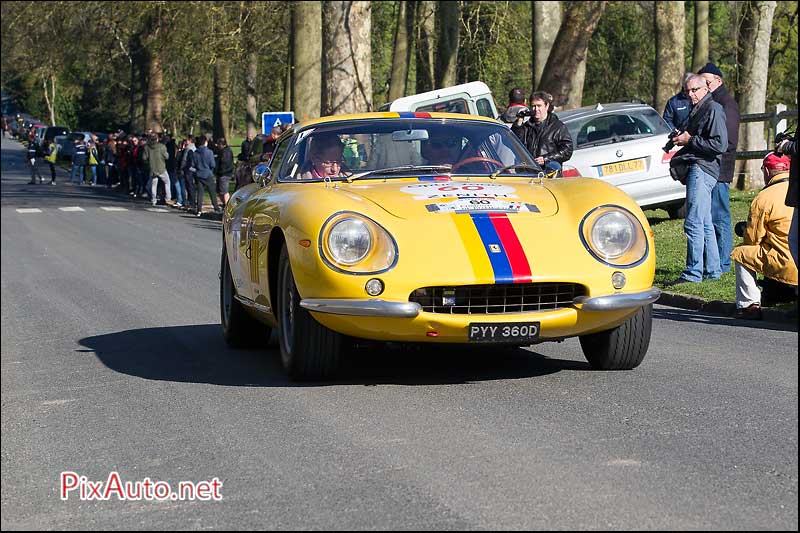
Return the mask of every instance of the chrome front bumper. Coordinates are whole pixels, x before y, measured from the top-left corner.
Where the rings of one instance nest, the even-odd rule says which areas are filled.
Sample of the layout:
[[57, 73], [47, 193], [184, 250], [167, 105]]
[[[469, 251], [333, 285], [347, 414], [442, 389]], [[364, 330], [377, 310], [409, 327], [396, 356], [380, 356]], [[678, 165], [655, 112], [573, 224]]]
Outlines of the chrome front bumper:
[[574, 304], [582, 306], [582, 309], [590, 311], [613, 311], [641, 307], [653, 303], [659, 299], [662, 290], [652, 287], [646, 291], [635, 293], [621, 293], [610, 295], [595, 297], [578, 297], [573, 300]]
[[[367, 316], [401, 318], [413, 318], [419, 315], [422, 309], [417, 302], [395, 302], [376, 299], [305, 299], [300, 302], [301, 307], [309, 311], [342, 315]], [[654, 286], [645, 291], [637, 293], [622, 293], [597, 297], [578, 297], [573, 300], [573, 305], [580, 305], [583, 310], [594, 311], [613, 311], [641, 307], [654, 302], [660, 297], [661, 291]]]

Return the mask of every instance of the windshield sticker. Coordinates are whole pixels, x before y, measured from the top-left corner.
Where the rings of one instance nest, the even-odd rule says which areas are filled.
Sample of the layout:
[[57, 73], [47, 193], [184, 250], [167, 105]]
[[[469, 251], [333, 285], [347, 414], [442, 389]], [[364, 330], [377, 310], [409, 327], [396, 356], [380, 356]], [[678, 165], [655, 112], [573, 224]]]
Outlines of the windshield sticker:
[[461, 198], [448, 202], [427, 204], [426, 207], [429, 212], [454, 213], [458, 214], [471, 213], [520, 213], [524, 212], [539, 213], [540, 211], [536, 205], [527, 203], [503, 201], [503, 200], [483, 198]]
[[468, 182], [450, 182], [446, 184], [433, 182], [431, 183], [419, 183], [406, 186], [400, 189], [403, 192], [415, 195], [414, 200], [423, 200], [453, 198], [518, 198], [514, 194], [515, 188], [506, 185], [490, 183]]

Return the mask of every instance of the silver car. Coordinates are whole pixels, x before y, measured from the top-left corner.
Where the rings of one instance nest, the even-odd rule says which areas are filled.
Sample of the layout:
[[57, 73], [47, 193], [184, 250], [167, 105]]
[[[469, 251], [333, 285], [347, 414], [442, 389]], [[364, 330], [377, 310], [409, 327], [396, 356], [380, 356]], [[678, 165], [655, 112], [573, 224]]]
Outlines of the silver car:
[[564, 177], [581, 176], [598, 178], [617, 186], [630, 196], [644, 209], [664, 208], [674, 219], [682, 215], [685, 198], [685, 187], [679, 182], [672, 179], [669, 172], [669, 161], [678, 148], [666, 153], [661, 149], [668, 141], [669, 126], [653, 108], [643, 103], [611, 103], [559, 112], [558, 117], [567, 127], [573, 139], [574, 151], [571, 159], [564, 163], [563, 173]]

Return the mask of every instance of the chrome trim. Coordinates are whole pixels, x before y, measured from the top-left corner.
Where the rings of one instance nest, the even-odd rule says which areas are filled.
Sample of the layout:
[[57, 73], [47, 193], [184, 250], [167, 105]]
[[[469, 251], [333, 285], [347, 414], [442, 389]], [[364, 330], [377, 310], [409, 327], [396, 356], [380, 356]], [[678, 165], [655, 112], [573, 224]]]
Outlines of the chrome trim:
[[421, 305], [411, 302], [394, 302], [377, 299], [305, 299], [300, 302], [300, 306], [307, 310], [315, 312], [345, 315], [403, 318], [414, 318], [421, 312]]
[[250, 307], [258, 311], [265, 313], [271, 313], [272, 311], [270, 307], [262, 304], [257, 303], [247, 298], [240, 296], [237, 294], [233, 297], [245, 306]]
[[595, 297], [578, 297], [573, 300], [573, 305], [582, 305], [582, 309], [590, 311], [611, 311], [641, 307], [653, 303], [659, 299], [661, 292], [660, 288], [652, 287], [646, 291], [635, 293], [619, 293], [610, 295]]

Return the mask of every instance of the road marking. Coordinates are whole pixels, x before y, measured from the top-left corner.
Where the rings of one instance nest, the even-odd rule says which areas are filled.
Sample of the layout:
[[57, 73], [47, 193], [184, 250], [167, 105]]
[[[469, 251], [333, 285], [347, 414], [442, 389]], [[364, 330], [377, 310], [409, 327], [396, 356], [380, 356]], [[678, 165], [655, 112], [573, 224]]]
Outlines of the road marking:
[[127, 208], [119, 207], [102, 207], [101, 205], [100, 209], [107, 211], [127, 211]]
[[152, 208], [146, 208], [145, 210], [152, 212], [163, 213], [168, 213], [169, 211], [168, 209]]
[[41, 209], [35, 208], [19, 208], [15, 210], [19, 213], [42, 213]]
[[79, 207], [60, 207], [59, 210], [66, 212], [83, 212], [84, 210], [83, 208]]

